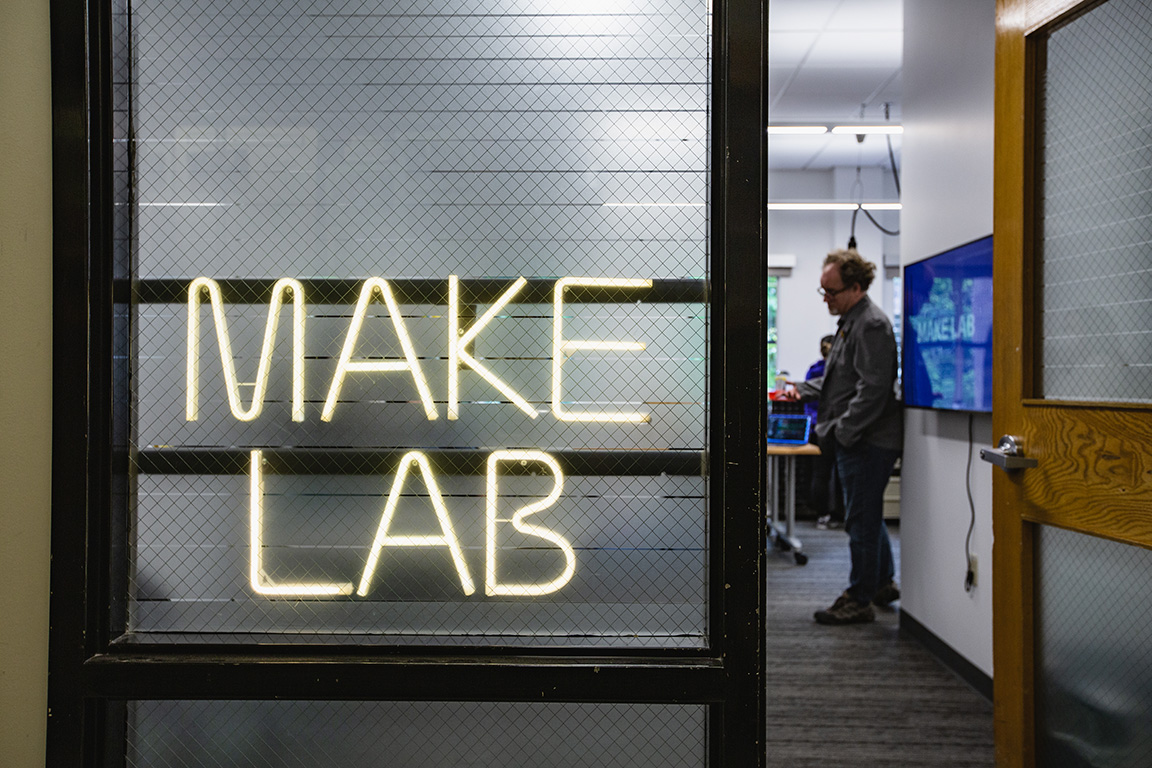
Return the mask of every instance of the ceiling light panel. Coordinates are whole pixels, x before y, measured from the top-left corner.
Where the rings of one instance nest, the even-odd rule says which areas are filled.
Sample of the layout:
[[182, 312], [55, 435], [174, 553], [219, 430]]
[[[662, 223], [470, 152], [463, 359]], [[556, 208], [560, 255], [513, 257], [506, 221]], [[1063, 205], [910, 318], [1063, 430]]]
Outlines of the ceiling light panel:
[[827, 133], [828, 129], [825, 125], [770, 125], [767, 129], [768, 135], [781, 135], [802, 136], [823, 135]]
[[[867, 137], [863, 143], [858, 143], [853, 136], [834, 136], [827, 134], [823, 136], [768, 136], [768, 166], [774, 170], [826, 170], [843, 166], [881, 167], [887, 169], [889, 165], [886, 136]], [[900, 136], [892, 136], [893, 149], [899, 159]]]
[[869, 124], [867, 125], [842, 125], [834, 126], [831, 130], [832, 135], [849, 135], [853, 136], [864, 135], [899, 135], [903, 133], [903, 127], [900, 125], [888, 124]]
[[859, 207], [865, 210], [886, 211], [898, 211], [902, 209], [901, 203], [865, 203], [861, 204], [850, 202], [813, 201], [815, 202], [770, 202], [766, 205], [769, 211], [802, 211], [817, 212], [821, 211], [844, 212], [854, 211]]
[[853, 211], [858, 206], [854, 203], [832, 202], [769, 202], [767, 205], [768, 210], [773, 211]]

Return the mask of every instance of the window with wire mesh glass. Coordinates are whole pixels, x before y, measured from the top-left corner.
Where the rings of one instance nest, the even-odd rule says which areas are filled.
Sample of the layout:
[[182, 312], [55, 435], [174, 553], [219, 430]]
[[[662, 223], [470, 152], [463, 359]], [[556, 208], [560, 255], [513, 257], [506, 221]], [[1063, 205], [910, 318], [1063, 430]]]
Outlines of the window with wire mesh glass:
[[1152, 553], [1147, 549], [1048, 526], [1037, 526], [1035, 567], [1036, 595], [1036, 720], [1038, 763], [1048, 765], [1148, 765], [1152, 757], [1152, 661], [1146, 651], [1152, 632], [1152, 613], [1139, 608], [1152, 583]]
[[117, 109], [117, 245], [135, 286], [118, 326], [128, 361], [118, 381], [128, 404], [120, 419], [130, 465], [123, 639], [141, 642], [246, 642], [267, 639], [361, 643], [532, 644], [613, 647], [705, 647], [708, 643], [708, 376], [709, 4], [701, 0], [655, 0], [622, 6], [520, 0], [408, 3], [199, 0], [119, 6]]
[[199, 755], [202, 765], [281, 766], [291, 768], [322, 765], [376, 766], [386, 753], [389, 764], [418, 768], [435, 768], [446, 765], [546, 765], [558, 768], [657, 766], [684, 768], [706, 765], [705, 707], [697, 705], [655, 705], [579, 703], [220, 701], [129, 701], [128, 733], [130, 746], [124, 763], [132, 768], [157, 765], [187, 765], [189, 755]]
[[1043, 312], [1036, 322], [1042, 362], [1038, 381], [1043, 397], [1051, 399], [1152, 403], [1152, 379], [1146, 374], [1152, 365], [1152, 269], [1149, 265], [1147, 244], [1152, 237], [1152, 141], [1148, 129], [1152, 98], [1152, 78], [1149, 74], [1152, 8], [1139, 0], [1119, 0], [1102, 4], [1048, 35], [1045, 46], [1046, 65], [1041, 92], [1044, 114], [1039, 145], [1042, 178], [1039, 205], [1042, 243], [1036, 274]]

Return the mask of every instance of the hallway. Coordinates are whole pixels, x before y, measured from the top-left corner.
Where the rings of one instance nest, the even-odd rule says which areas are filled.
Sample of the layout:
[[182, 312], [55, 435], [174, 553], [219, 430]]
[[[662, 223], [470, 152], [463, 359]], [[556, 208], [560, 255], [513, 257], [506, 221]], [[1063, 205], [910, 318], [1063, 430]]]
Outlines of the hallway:
[[[812, 613], [830, 603], [844, 588], [849, 568], [847, 538], [843, 531], [820, 531], [810, 522], [800, 522], [797, 533], [810, 559], [806, 566], [796, 567], [790, 554], [770, 551], [767, 563], [768, 765], [788, 768], [853, 766], [859, 768], [902, 766], [914, 767], [989, 768], [994, 764], [992, 705], [912, 639], [899, 634], [899, 606], [878, 610], [876, 623], [832, 628], [815, 624]], [[899, 564], [899, 526], [889, 526], [895, 557]]]

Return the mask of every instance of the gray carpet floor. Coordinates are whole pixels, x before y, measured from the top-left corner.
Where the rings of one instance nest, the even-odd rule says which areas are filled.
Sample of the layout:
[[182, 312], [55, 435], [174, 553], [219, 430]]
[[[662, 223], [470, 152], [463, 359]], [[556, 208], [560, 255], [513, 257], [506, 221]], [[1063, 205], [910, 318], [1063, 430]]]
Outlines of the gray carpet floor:
[[[830, 604], [846, 586], [849, 567], [847, 537], [842, 531], [818, 531], [812, 523], [800, 523], [797, 532], [810, 559], [806, 566], [795, 566], [791, 554], [771, 550], [767, 562], [768, 765], [781, 768], [830, 767], [876, 768], [909, 767], [990, 768], [994, 765], [992, 705], [914, 640], [899, 633], [899, 603], [877, 611], [876, 623], [841, 627], [824, 627], [813, 622], [813, 612]], [[899, 527], [889, 526], [895, 555], [899, 563]]]

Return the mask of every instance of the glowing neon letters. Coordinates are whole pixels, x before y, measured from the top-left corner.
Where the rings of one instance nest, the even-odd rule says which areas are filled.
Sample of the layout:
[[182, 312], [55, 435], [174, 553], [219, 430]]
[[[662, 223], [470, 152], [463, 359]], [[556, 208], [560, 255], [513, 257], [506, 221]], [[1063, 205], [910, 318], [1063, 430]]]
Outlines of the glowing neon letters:
[[263, 566], [263, 451], [255, 450], [250, 452], [250, 475], [249, 479], [250, 507], [250, 567], [249, 580], [253, 591], [260, 595], [273, 596], [315, 597], [351, 594], [353, 585], [349, 583], [298, 583], [274, 584], [268, 579]]
[[[272, 351], [280, 313], [285, 297], [291, 297], [293, 305], [293, 345], [292, 420], [298, 422], [304, 420], [304, 334], [305, 318], [304, 289], [299, 281], [287, 278], [279, 280], [274, 284], [256, 380], [253, 384], [239, 382], [224, 311], [223, 299], [217, 282], [209, 278], [200, 277], [189, 284], [188, 295], [186, 397], [186, 420], [194, 421], [198, 419], [199, 381], [200, 305], [203, 292], [208, 291], [231, 411], [239, 421], [252, 421], [261, 414], [270, 372]], [[241, 406], [239, 388], [242, 384], [254, 387], [252, 406], [246, 410]]]
[[590, 287], [651, 287], [651, 280], [606, 278], [580, 278], [566, 277], [557, 281], [554, 287], [554, 319], [552, 369], [552, 412], [559, 420], [581, 422], [622, 422], [633, 423], [649, 421], [649, 414], [634, 412], [569, 412], [564, 410], [562, 404], [562, 364], [571, 353], [579, 351], [643, 351], [647, 346], [641, 342], [582, 340], [565, 340], [562, 333], [564, 293], [569, 287], [579, 286]]
[[[427, 457], [421, 452], [409, 452], [403, 456], [394, 481], [357, 590], [357, 595], [366, 596], [382, 550], [386, 546], [399, 547], [448, 547], [465, 595], [471, 595], [475, 589], [449, 515]], [[405, 536], [390, 535], [389, 530], [406, 478], [413, 463], [419, 467], [431, 499], [442, 531], [441, 535]]]
[[[530, 597], [555, 593], [571, 581], [577, 568], [573, 544], [559, 532], [527, 520], [557, 503], [563, 492], [564, 476], [557, 459], [540, 450], [495, 450], [487, 459], [485, 500], [484, 595]], [[358, 583], [339, 581], [276, 582], [264, 564], [265, 541], [263, 451], [250, 452], [249, 503], [249, 583], [254, 593], [270, 597], [310, 598], [369, 595], [380, 564], [390, 548], [448, 549], [463, 595], [475, 594], [476, 586], [428, 456], [420, 451], [408, 451], [400, 460]], [[200, 277], [189, 283], [187, 297], [186, 420], [195, 422], [199, 418], [201, 309], [204, 293], [209, 297], [230, 410], [235, 419], [247, 422], [260, 417], [267, 392], [279, 319], [285, 303], [292, 303], [292, 421], [304, 421], [305, 372], [304, 368], [305, 290], [301, 281], [284, 277], [274, 284], [254, 383], [239, 381], [220, 285], [212, 278]], [[352, 373], [403, 373], [411, 376], [427, 419], [438, 419], [436, 403], [389, 281], [375, 277], [364, 280], [321, 412], [321, 422], [331, 422], [346, 377]], [[648, 423], [650, 414], [630, 411], [566, 410], [563, 399], [563, 365], [574, 354], [597, 352], [639, 352], [646, 349], [645, 342], [564, 338], [565, 293], [575, 287], [635, 289], [651, 287], [653, 281], [640, 279], [563, 277], [554, 284], [551, 371], [551, 414], [561, 422]], [[539, 415], [531, 403], [473, 354], [468, 348], [528, 283], [520, 276], [467, 328], [461, 327], [459, 279], [454, 274], [448, 279], [447, 344], [447, 419], [456, 421], [460, 415], [460, 371], [470, 369], [531, 419]], [[535, 581], [503, 582], [499, 575], [500, 542], [511, 534], [551, 543], [564, 562], [544, 569], [550, 573]], [[502, 510], [498, 481], [499, 468], [511, 462], [542, 465], [553, 480], [551, 490], [543, 497], [513, 510]], [[440, 533], [401, 535], [390, 531], [400, 498], [414, 470], [419, 472], [435, 514]], [[372, 302], [383, 301], [404, 359], [353, 359]], [[240, 387], [253, 387], [251, 406], [245, 409], [241, 402]]]
[[449, 363], [448, 386], [448, 420], [458, 419], [459, 401], [459, 369], [466, 364], [474, 370], [486, 381], [509, 398], [515, 405], [532, 418], [536, 418], [537, 412], [526, 400], [466, 351], [466, 347], [493, 318], [523, 287], [527, 282], [522, 276], [466, 331], [459, 328], [459, 288], [457, 275], [449, 277], [449, 312], [448, 357]]
[[[411, 371], [428, 419], [435, 420], [438, 416], [427, 381], [421, 369], [397, 303], [388, 282], [379, 278], [370, 278], [364, 283], [329, 391], [321, 417], [322, 421], [331, 421], [339, 393], [348, 372], [370, 372]], [[403, 351], [406, 362], [381, 361], [352, 362], [351, 358], [370, 303], [377, 292], [383, 297]]]
[[[503, 450], [492, 453], [487, 461], [486, 510], [486, 595], [533, 596], [548, 594], [557, 591], [570, 581], [575, 571], [576, 559], [574, 550], [569, 541], [552, 530], [524, 522], [525, 518], [552, 506], [559, 499], [563, 489], [563, 474], [557, 461], [546, 452], [531, 450]], [[565, 558], [565, 566], [560, 576], [546, 583], [518, 584], [503, 584], [498, 582], [496, 564], [498, 523], [510, 522], [518, 532], [550, 541], [559, 547]], [[498, 508], [497, 467], [501, 461], [538, 462], [547, 466], [555, 480], [552, 491], [543, 499], [518, 509], [510, 519], [497, 517]]]
[[[558, 591], [572, 579], [576, 566], [575, 550], [569, 540], [552, 529], [525, 522], [526, 518], [554, 505], [562, 494], [564, 477], [560, 465], [552, 455], [537, 450], [501, 450], [491, 454], [487, 461], [486, 497], [485, 594], [489, 596], [538, 596]], [[474, 594], [475, 586], [428, 456], [413, 450], [401, 458], [356, 591], [361, 598], [368, 595], [377, 569], [388, 547], [448, 548], [464, 595]], [[338, 582], [317, 582], [273, 583], [264, 568], [263, 451], [250, 451], [250, 566], [249, 581], [254, 592], [266, 596], [289, 597], [327, 597], [352, 595], [353, 584]], [[501, 523], [509, 523], [520, 534], [545, 540], [557, 546], [564, 559], [564, 566], [559, 576], [547, 581], [507, 584], [498, 581], [498, 531]], [[497, 517], [500, 504], [497, 475], [500, 462], [539, 463], [547, 467], [553, 479], [553, 488], [544, 498], [517, 509], [510, 519]], [[392, 535], [390, 529], [399, 501], [413, 466], [419, 470], [431, 501], [441, 534], [415, 535]]]
[[[272, 355], [281, 309], [289, 298], [293, 304], [292, 356], [292, 420], [304, 421], [304, 331], [306, 311], [303, 284], [287, 277], [274, 284], [255, 382], [239, 382], [220, 287], [215, 280], [203, 276], [191, 281], [188, 290], [186, 393], [186, 421], [197, 421], [200, 392], [200, 311], [203, 293], [209, 295], [230, 409], [236, 420], [251, 421], [261, 415], [268, 386]], [[428, 421], [439, 417], [434, 397], [389, 282], [375, 276], [364, 281], [322, 409], [321, 422], [331, 422], [346, 378], [351, 373], [406, 373], [411, 376]], [[554, 284], [551, 377], [551, 412], [557, 420], [568, 422], [645, 423], [651, 419], [648, 413], [629, 411], [574, 411], [566, 409], [563, 400], [563, 368], [565, 361], [576, 353], [603, 352], [644, 352], [645, 342], [593, 339], [570, 339], [563, 336], [565, 292], [572, 287], [615, 288], [648, 288], [653, 282], [647, 279], [563, 277]], [[460, 370], [471, 369], [531, 419], [539, 415], [530, 402], [468, 351], [468, 347], [527, 284], [525, 278], [519, 277], [469, 328], [460, 327], [459, 278], [452, 274], [448, 283], [447, 384], [447, 419], [456, 421], [460, 414], [459, 389]], [[403, 360], [353, 360], [369, 306], [376, 300], [384, 302], [403, 356]], [[240, 398], [240, 386], [254, 387], [252, 405], [244, 410]]]

